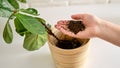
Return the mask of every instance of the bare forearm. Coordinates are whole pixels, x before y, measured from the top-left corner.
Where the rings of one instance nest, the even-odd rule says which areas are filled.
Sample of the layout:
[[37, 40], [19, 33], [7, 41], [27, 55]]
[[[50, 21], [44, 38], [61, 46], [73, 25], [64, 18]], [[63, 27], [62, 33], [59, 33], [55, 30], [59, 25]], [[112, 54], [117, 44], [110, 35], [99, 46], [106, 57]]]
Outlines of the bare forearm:
[[107, 21], [103, 21], [102, 23], [102, 27], [100, 27], [100, 32], [98, 36], [100, 38], [112, 43], [118, 46], [120, 46], [120, 25], [115, 24]]

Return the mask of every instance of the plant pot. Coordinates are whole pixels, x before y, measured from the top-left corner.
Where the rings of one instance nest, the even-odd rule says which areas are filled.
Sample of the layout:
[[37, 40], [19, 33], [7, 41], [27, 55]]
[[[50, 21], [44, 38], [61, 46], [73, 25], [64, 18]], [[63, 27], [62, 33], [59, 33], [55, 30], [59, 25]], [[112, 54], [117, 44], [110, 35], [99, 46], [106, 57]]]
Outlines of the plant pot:
[[[89, 39], [83, 39], [85, 40], [77, 39], [81, 42], [83, 42], [83, 43], [80, 47], [73, 49], [63, 49], [56, 46], [57, 41], [53, 36], [49, 35], [48, 36], [48, 40], [49, 48], [50, 48], [53, 59], [56, 66], [56, 68], [83, 68], [83, 67], [88, 56], [89, 41]], [[58, 31], [55, 31], [54, 33], [58, 38], [63, 39], [73, 39], [70, 37], [65, 35]]]

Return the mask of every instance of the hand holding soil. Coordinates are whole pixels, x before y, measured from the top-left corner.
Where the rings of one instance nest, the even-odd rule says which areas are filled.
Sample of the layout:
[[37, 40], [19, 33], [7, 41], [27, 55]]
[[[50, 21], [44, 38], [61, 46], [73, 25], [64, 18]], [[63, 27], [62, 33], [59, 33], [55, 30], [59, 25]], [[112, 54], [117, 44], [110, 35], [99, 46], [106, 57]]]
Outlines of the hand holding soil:
[[97, 17], [90, 14], [75, 14], [77, 15], [73, 15], [71, 16], [73, 20], [62, 20], [58, 21], [58, 23], [54, 26], [63, 33], [70, 36], [77, 38], [83, 38], [81, 39], [86, 38], [96, 37], [100, 29], [99, 30], [100, 26], [99, 28], [99, 24], [101, 21], [101, 19]]
[[[72, 37], [77, 38], [85, 39], [89, 38], [96, 37], [103, 39], [116, 45], [120, 46], [120, 39], [119, 41], [120, 35], [119, 37], [120, 33], [120, 25], [115, 24], [109, 21], [104, 20], [94, 15], [85, 13], [86, 14], [76, 14], [71, 16], [72, 19], [75, 20], [81, 20], [85, 27], [85, 30], [79, 31], [79, 30], [74, 32], [69, 30], [68, 27], [67, 23], [68, 24], [69, 23], [68, 20], [64, 20], [58, 21], [58, 23], [54, 26], [63, 33]], [[78, 27], [75, 27], [75, 29], [78, 28]], [[80, 27], [82, 26], [78, 26]]]

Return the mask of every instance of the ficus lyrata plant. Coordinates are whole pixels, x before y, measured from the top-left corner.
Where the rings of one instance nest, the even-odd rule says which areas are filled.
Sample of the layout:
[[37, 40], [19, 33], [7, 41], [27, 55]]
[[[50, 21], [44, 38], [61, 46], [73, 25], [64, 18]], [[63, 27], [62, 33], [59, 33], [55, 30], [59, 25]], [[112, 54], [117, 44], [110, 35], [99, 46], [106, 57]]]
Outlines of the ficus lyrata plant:
[[[38, 17], [39, 15], [38, 11], [36, 9], [32, 8], [22, 8], [18, 5], [21, 3], [26, 3], [26, 0], [0, 0], [0, 17], [3, 17], [7, 18], [7, 21], [4, 28], [3, 33], [3, 38], [6, 43], [10, 44], [13, 40], [13, 31], [11, 26], [10, 23], [14, 23], [15, 29], [16, 31], [19, 35], [24, 37], [23, 47], [28, 50], [31, 51], [39, 49], [40, 47], [44, 45], [47, 40], [47, 32], [51, 33], [50, 32], [49, 30], [50, 30], [46, 24], [46, 21], [42, 18]], [[12, 20], [14, 20], [14, 22], [9, 22]]]

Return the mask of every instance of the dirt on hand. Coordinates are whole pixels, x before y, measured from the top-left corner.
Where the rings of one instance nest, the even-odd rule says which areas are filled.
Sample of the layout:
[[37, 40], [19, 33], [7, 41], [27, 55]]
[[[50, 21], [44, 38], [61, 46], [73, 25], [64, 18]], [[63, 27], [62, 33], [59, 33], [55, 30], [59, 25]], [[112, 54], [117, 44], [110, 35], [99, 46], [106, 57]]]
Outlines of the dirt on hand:
[[69, 30], [75, 34], [76, 34], [80, 31], [86, 30], [85, 29], [85, 27], [83, 23], [81, 22], [83, 21], [77, 21], [72, 20], [68, 21], [69, 23], [67, 25]]

